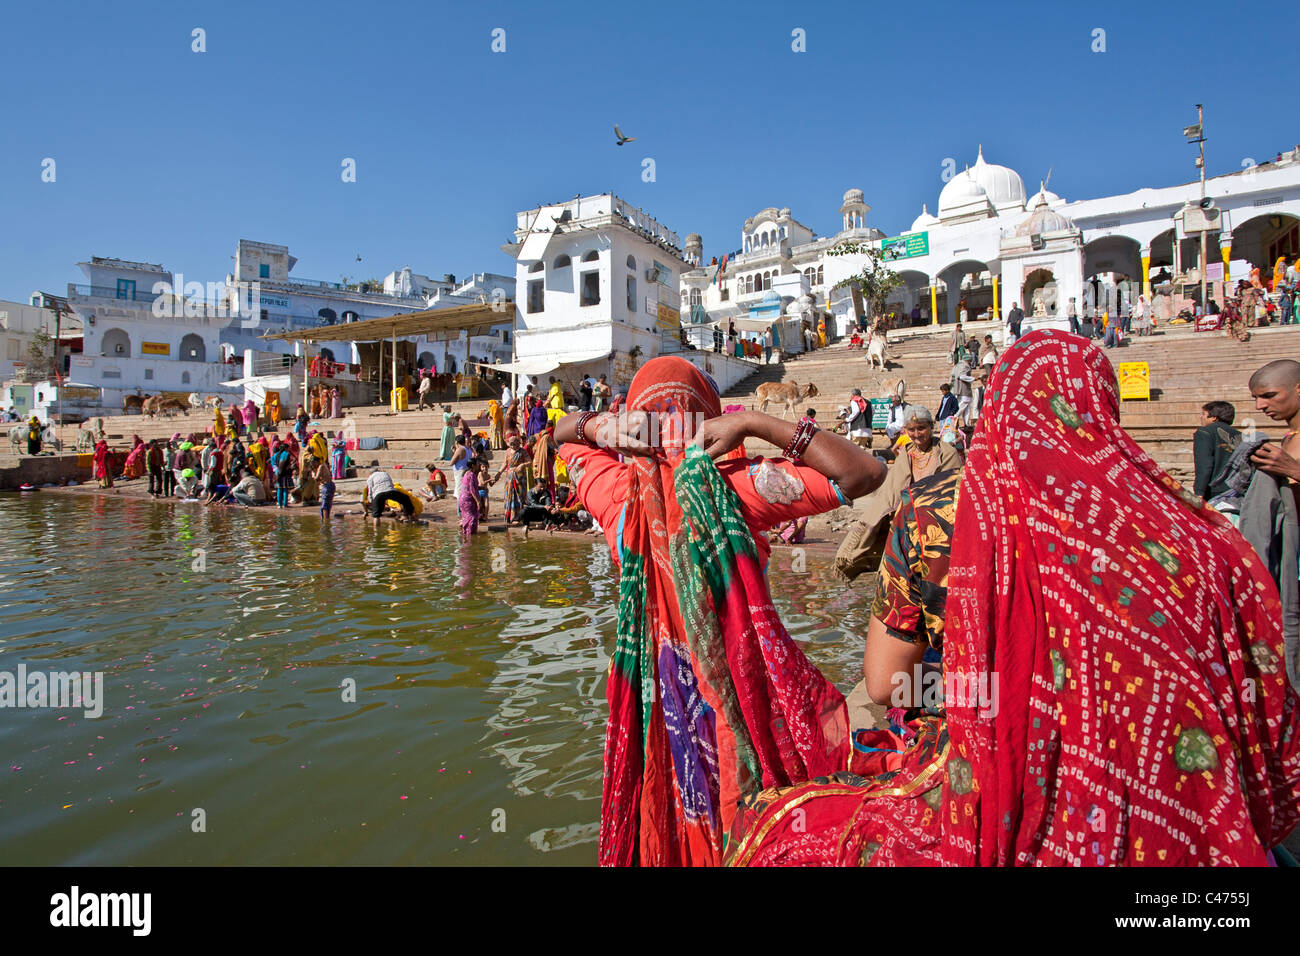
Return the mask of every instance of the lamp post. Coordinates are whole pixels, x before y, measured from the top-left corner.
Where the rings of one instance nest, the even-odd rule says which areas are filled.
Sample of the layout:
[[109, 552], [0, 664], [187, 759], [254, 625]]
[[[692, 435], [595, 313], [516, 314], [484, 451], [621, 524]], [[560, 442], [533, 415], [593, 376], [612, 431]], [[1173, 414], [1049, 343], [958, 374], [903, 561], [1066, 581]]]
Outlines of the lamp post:
[[[1204, 148], [1205, 138], [1203, 134], [1203, 104], [1195, 104], [1198, 111], [1198, 123], [1192, 126], [1185, 127], [1184, 132], [1188, 142], [1198, 144], [1199, 154], [1196, 164], [1200, 171], [1200, 206], [1203, 212], [1206, 206]], [[1208, 223], [1202, 218], [1200, 263], [1201, 281], [1201, 305], [1204, 315], [1208, 305], [1207, 294], [1207, 231], [1205, 227]]]

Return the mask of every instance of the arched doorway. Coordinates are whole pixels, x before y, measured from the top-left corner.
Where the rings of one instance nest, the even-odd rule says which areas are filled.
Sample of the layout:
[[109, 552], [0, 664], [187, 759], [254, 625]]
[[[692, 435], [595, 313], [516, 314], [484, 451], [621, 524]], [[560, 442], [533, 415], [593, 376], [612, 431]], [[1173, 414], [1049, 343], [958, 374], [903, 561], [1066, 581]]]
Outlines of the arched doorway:
[[922, 306], [928, 311], [930, 278], [924, 271], [903, 269], [896, 271], [903, 282], [890, 293], [885, 308], [886, 316], [893, 312], [896, 316], [895, 327], [905, 327], [911, 325], [913, 321], [911, 315], [914, 308]]
[[[1117, 315], [1141, 293], [1141, 245], [1138, 240], [1119, 235], [1110, 235], [1097, 238], [1084, 245], [1084, 276], [1083, 301], [1077, 305], [1079, 314], [1088, 320], [1102, 313]], [[1165, 235], [1162, 255], [1172, 255], [1173, 230]], [[1026, 312], [1031, 311], [1026, 304]]]
[[[1021, 289], [1021, 304], [1026, 316], [1041, 315], [1056, 315], [1056, 304], [1052, 296], [1044, 294], [1044, 289], [1050, 284], [1055, 284], [1055, 277], [1053, 271], [1046, 268], [1039, 268], [1032, 271], [1027, 275]], [[1041, 302], [1042, 312], [1037, 308]]]
[[435, 361], [433, 353], [427, 352], [423, 352], [418, 355], [417, 363], [418, 367], [424, 369], [433, 369], [435, 366]]
[[317, 314], [324, 324], [332, 325], [337, 323], [338, 320], [337, 313], [331, 308], [326, 307], [319, 310]]
[[179, 351], [179, 358], [184, 361], [206, 362], [206, 347], [201, 335], [190, 333], [182, 338]]
[[109, 357], [129, 357], [131, 353], [130, 348], [130, 339], [128, 333], [119, 328], [111, 328], [104, 332], [102, 339], [102, 355]]
[[974, 321], [987, 310], [992, 310], [993, 304], [992, 276], [988, 265], [980, 260], [967, 260], [956, 261], [937, 273], [945, 291], [939, 306], [940, 322], [954, 324], [958, 319], [964, 301], [969, 321]]
[[[1231, 253], [1232, 259], [1248, 261], [1252, 266], [1261, 268], [1261, 274], [1271, 273], [1278, 258], [1285, 257], [1290, 264], [1300, 253], [1300, 218], [1286, 213], [1264, 213], [1233, 226]], [[1234, 276], [1234, 279], [1245, 279], [1247, 276]]]

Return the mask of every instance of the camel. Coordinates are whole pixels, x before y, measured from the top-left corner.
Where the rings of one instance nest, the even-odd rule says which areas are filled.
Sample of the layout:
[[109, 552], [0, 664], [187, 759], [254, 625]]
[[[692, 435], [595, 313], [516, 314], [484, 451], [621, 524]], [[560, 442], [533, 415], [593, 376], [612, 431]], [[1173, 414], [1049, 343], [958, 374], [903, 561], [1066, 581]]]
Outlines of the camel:
[[756, 401], [761, 404], [761, 410], [766, 413], [769, 403], [783, 403], [785, 407], [782, 417], [786, 417], [786, 412], [792, 412], [797, 404], [807, 398], [813, 397], [819, 394], [815, 384], [810, 383], [805, 387], [801, 388], [795, 381], [780, 383], [764, 383], [759, 385], [755, 393]]

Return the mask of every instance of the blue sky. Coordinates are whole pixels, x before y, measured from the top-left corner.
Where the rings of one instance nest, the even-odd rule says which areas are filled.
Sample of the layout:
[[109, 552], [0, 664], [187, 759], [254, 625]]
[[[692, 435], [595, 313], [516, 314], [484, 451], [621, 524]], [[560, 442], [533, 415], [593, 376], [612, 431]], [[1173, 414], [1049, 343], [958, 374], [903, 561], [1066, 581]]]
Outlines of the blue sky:
[[[945, 158], [970, 164], [981, 141], [987, 160], [1017, 168], [1031, 193], [1052, 167], [1051, 189], [1071, 200], [1193, 180], [1194, 149], [1180, 135], [1205, 103], [1209, 174], [1227, 172], [1300, 143], [1292, 102], [1298, 49], [1289, 29], [1245, 28], [1252, 48], [1196, 66], [1186, 52], [1243, 33], [1221, 5], [994, 3], [605, 4], [595, 3], [357, 3], [123, 2], [7, 5], [0, 164], [0, 298], [21, 300], [36, 288], [58, 293], [83, 277], [74, 264], [95, 255], [159, 262], [199, 282], [223, 279], [239, 238], [287, 244], [299, 261], [295, 274], [318, 279], [379, 276], [406, 265], [423, 274], [514, 271], [499, 246], [510, 239], [515, 211], [581, 194], [615, 191], [683, 236], [701, 232], [707, 257], [736, 249], [743, 220], [765, 206], [785, 206], [820, 235], [837, 231], [843, 190], [860, 186], [873, 209], [868, 221], [892, 236], [907, 228], [925, 201], [934, 213]], [[343, 158], [356, 159], [357, 182], [341, 182]], [[205, 29], [207, 52], [192, 53], [191, 30]], [[42, 160], [56, 160], [56, 182], [41, 182]], [[506, 30], [506, 52], [489, 49], [497, 26]], [[791, 51], [795, 28], [806, 30], [806, 53]], [[655, 159], [656, 182], [641, 180], [644, 157]], [[614, 146], [614, 122], [637, 142]], [[1105, 53], [1092, 52], [1097, 28], [1105, 30]]]

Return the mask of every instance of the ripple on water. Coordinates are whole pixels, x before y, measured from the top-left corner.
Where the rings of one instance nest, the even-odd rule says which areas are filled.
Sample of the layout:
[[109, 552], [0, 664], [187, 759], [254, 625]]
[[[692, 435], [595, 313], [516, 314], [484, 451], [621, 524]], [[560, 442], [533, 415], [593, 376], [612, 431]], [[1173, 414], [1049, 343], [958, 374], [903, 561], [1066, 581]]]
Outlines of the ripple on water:
[[[28, 501], [0, 495], [0, 539], [23, 544], [0, 553], [0, 669], [85, 670], [104, 674], [104, 715], [96, 721], [78, 711], [16, 710], [0, 723], [0, 741], [9, 777], [0, 802], [0, 858], [29, 864], [593, 863], [599, 812], [607, 667], [616, 629], [616, 581], [606, 546], [590, 539], [523, 540], [493, 535], [463, 547], [446, 528], [376, 530], [344, 521], [322, 531], [311, 522], [130, 501], [50, 495]], [[811, 658], [842, 686], [853, 683], [870, 594], [843, 589], [826, 574], [786, 574], [773, 570], [775, 601]], [[207, 814], [207, 835], [189, 829], [196, 807]], [[508, 821], [504, 834], [491, 830], [496, 810]]]

